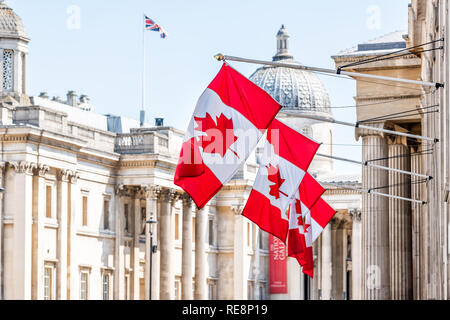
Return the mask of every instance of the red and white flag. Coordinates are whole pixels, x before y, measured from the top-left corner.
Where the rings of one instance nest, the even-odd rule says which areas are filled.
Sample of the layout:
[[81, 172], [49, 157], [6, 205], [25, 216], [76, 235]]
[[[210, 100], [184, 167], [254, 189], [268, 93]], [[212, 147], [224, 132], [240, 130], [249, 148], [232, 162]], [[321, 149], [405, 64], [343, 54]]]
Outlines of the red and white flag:
[[294, 197], [305, 174], [320, 145], [316, 142], [308, 138], [294, 130], [285, 124], [275, 119], [267, 130], [267, 139], [263, 156], [261, 157], [260, 166], [254, 185], [246, 205], [243, 211], [243, 215], [258, 225], [261, 229], [286, 242], [287, 235], [289, 227], [289, 221], [286, 212], [291, 202]]
[[303, 180], [298, 192], [289, 209], [289, 217], [288, 252], [288, 256], [296, 258], [302, 267], [304, 273], [313, 278], [313, 272], [314, 266], [312, 245], [335, 214], [337, 212], [327, 204], [321, 197], [325, 190], [316, 180], [307, 174]]
[[326, 190], [308, 173], [307, 173], [301, 183], [297, 193], [289, 208], [289, 228], [287, 244], [288, 250], [288, 256], [297, 259], [299, 263], [303, 268], [303, 272], [313, 278], [313, 258], [312, 246], [306, 246], [305, 229], [308, 230], [309, 226], [305, 223], [304, 218], [309, 211], [313, 207]]
[[233, 177], [236, 172], [247, 159], [268, 127], [279, 111], [281, 107], [270, 95], [225, 63], [218, 74], [199, 99], [185, 137], [174, 179], [174, 183], [188, 193], [199, 208], [204, 207], [211, 198]]

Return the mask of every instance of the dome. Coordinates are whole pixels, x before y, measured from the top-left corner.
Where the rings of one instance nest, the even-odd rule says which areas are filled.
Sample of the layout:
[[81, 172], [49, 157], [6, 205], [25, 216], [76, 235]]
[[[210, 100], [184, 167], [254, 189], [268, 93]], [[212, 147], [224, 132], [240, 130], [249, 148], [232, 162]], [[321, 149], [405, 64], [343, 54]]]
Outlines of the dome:
[[15, 13], [14, 13], [12, 9], [8, 7], [8, 5], [4, 3], [4, 0], [0, 0], [0, 38], [23, 38], [27, 39], [27, 37], [23, 23], [20, 17]]
[[[267, 92], [279, 103], [283, 106], [283, 111], [296, 112], [321, 113], [322, 116], [331, 117], [331, 113], [329, 96], [325, 87], [319, 78], [313, 73], [309, 71], [283, 67], [269, 66], [265, 66], [256, 70], [254, 74], [250, 77], [250, 80]], [[277, 54], [273, 57], [273, 61], [288, 64], [295, 64], [300, 65], [300, 63], [296, 62], [289, 51], [289, 36], [283, 25], [277, 35]]]

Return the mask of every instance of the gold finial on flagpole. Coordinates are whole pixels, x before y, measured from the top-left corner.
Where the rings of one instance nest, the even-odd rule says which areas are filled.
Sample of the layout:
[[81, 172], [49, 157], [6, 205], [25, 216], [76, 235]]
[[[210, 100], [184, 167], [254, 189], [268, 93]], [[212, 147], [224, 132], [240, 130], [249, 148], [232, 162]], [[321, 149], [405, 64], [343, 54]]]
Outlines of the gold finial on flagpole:
[[224, 55], [220, 53], [216, 55], [215, 54], [214, 58], [219, 61], [225, 61]]

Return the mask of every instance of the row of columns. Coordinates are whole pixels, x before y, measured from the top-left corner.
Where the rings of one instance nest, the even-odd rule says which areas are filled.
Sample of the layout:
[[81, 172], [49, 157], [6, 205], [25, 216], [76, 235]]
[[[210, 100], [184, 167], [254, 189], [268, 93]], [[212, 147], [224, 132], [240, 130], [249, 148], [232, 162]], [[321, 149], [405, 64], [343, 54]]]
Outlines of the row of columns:
[[[190, 197], [186, 194], [181, 195], [172, 189], [156, 187], [141, 186], [136, 189], [134, 197], [134, 205], [135, 210], [134, 219], [134, 244], [132, 251], [133, 271], [139, 266], [138, 256], [140, 229], [140, 199], [146, 199], [146, 220], [155, 219], [159, 222], [156, 228], [148, 224], [145, 227], [146, 240], [145, 251], [145, 298], [150, 300], [150, 288], [151, 290], [151, 299], [170, 300], [175, 299], [175, 285], [174, 262], [174, 241], [172, 231], [172, 213], [174, 205], [178, 200], [182, 201], [182, 268], [181, 282], [182, 286], [181, 297], [185, 300], [207, 300], [207, 276], [206, 237], [208, 217], [208, 210], [204, 208], [197, 211], [195, 222], [195, 264], [192, 262], [193, 250], [193, 212], [192, 207], [193, 203]], [[133, 197], [126, 186], [118, 186], [119, 203], [116, 217], [123, 217], [123, 197]], [[119, 279], [123, 279], [124, 273], [121, 263], [123, 259], [123, 245], [116, 246], [116, 258], [119, 265]], [[153, 253], [152, 259], [151, 282], [150, 278], [150, 262], [151, 240], [150, 230], [152, 231], [153, 245], [157, 247], [157, 252]], [[119, 241], [122, 242], [123, 230], [124, 223], [119, 221], [116, 231]], [[135, 289], [139, 285], [137, 276], [132, 279]], [[195, 288], [193, 291], [193, 276], [195, 276]], [[119, 295], [119, 299], [124, 299], [124, 295]], [[139, 293], [135, 291], [135, 295]]]
[[[405, 201], [367, 194], [362, 195], [362, 246], [361, 251], [362, 263], [360, 271], [361, 285], [361, 293], [359, 297], [366, 300], [389, 299], [400, 300], [411, 299], [413, 292], [412, 257], [412, 232], [411, 207], [410, 203]], [[405, 139], [387, 137], [381, 134], [359, 129], [358, 135], [362, 136], [363, 154], [363, 162], [369, 161], [376, 164], [406, 171], [411, 171], [411, 160], [409, 147]], [[379, 192], [406, 198], [411, 198], [411, 180], [407, 175], [369, 167], [363, 167], [363, 175], [362, 180], [364, 189], [375, 189]], [[383, 123], [370, 125], [384, 127]]]

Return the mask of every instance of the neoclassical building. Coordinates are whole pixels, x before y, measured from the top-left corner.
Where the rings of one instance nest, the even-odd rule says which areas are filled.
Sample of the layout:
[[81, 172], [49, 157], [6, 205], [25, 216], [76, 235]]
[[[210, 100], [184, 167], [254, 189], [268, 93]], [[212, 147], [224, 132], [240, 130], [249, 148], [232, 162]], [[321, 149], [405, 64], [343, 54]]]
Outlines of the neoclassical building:
[[[424, 205], [393, 199], [363, 195], [361, 214], [362, 219], [361, 266], [357, 271], [362, 280], [358, 289], [361, 299], [391, 299], [395, 300], [448, 299], [449, 295], [449, 204], [449, 127], [448, 108], [449, 98], [448, 14], [449, 4], [447, 0], [428, 1], [424, 0], [413, 0], [408, 8], [409, 23], [407, 31], [397, 31], [339, 53], [333, 57], [338, 67], [360, 62], [366, 59], [374, 59], [369, 63], [364, 63], [346, 68], [357, 72], [442, 83], [444, 87], [429, 87], [381, 81], [369, 82], [356, 78], [356, 99], [358, 121], [370, 120], [370, 125], [438, 139], [433, 142], [420, 139], [409, 139], [357, 129], [356, 137], [362, 140], [362, 161], [369, 161], [381, 165], [431, 176], [430, 180], [369, 168], [363, 168], [362, 183], [364, 188], [379, 187], [382, 193], [424, 201]], [[378, 60], [387, 54], [392, 54], [388, 60]]]
[[[327, 191], [326, 198], [339, 212], [315, 246], [316, 278], [312, 281], [304, 277], [296, 261], [288, 258], [287, 293], [272, 295], [269, 282], [269, 243], [267, 234], [241, 215], [258, 169], [258, 149], [238, 173], [203, 210], [197, 210], [189, 197], [173, 184], [173, 177], [184, 135], [183, 131], [164, 126], [162, 118], [153, 126], [123, 117], [96, 113], [87, 96], [69, 90], [66, 98], [50, 97], [44, 92], [37, 96], [28, 96], [26, 89], [26, 67], [29, 41], [22, 21], [4, 2], [0, 0], [0, 54], [3, 60], [0, 79], [0, 114], [1, 168], [0, 239], [0, 299], [283, 299], [342, 299], [352, 297], [352, 264], [358, 264], [358, 247], [352, 248], [352, 239], [360, 237], [359, 217], [360, 195], [339, 187], [339, 183], [359, 185], [359, 177], [340, 177], [333, 172], [332, 161], [317, 158], [310, 169], [321, 181], [335, 182], [337, 186]], [[321, 153], [331, 154], [332, 128], [329, 124], [301, 119], [304, 112], [332, 117], [328, 95], [322, 83], [312, 73], [272, 67], [258, 69], [250, 79], [266, 90], [285, 107], [279, 118], [323, 143]], [[273, 60], [296, 63], [289, 52], [289, 36], [283, 27], [277, 35], [277, 53]]]

